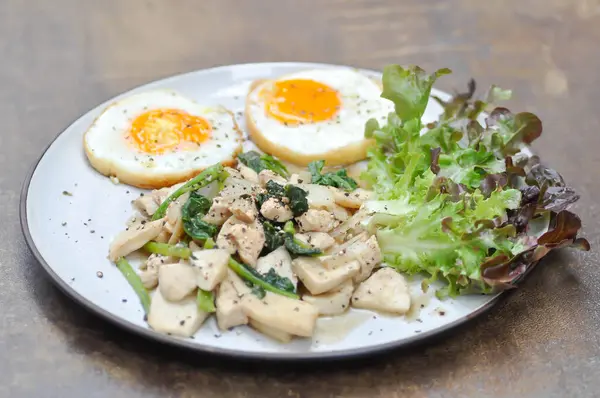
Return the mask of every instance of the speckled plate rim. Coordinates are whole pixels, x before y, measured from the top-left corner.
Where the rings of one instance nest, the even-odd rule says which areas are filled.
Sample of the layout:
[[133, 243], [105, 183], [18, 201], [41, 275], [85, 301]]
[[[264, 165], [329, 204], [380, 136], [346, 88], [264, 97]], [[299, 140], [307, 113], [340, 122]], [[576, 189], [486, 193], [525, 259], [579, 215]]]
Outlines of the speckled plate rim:
[[[367, 347], [328, 352], [296, 352], [274, 353], [249, 352], [232, 349], [219, 348], [162, 334], [132, 323], [111, 313], [84, 297], [66, 283], [45, 260], [34, 243], [29, 227], [27, 212], [27, 202], [30, 184], [38, 165], [54, 142], [66, 131], [68, 127], [84, 117], [90, 110], [67, 125], [46, 147], [31, 168], [23, 184], [20, 197], [20, 221], [22, 231], [29, 249], [55, 285], [71, 299], [81, 305], [89, 311], [127, 331], [161, 343], [202, 353], [217, 355], [234, 359], [255, 360], [300, 361], [319, 359], [338, 360], [354, 358], [377, 354], [414, 346], [457, 327], [475, 318], [491, 309], [504, 294], [497, 295], [465, 316], [431, 330], [408, 338]], [[131, 89], [113, 97], [97, 106], [107, 105], [116, 98], [126, 94], [130, 91], [148, 88], [158, 82], [164, 83], [190, 75], [208, 74], [233, 67], [272, 67], [290, 65], [303, 65], [307, 68], [324, 67], [348, 67], [348, 65], [340, 65], [317, 63], [295, 62], [268, 62], [225, 65], [183, 73], [156, 80]], [[356, 68], [371, 73], [382, 73], [375, 70]]]

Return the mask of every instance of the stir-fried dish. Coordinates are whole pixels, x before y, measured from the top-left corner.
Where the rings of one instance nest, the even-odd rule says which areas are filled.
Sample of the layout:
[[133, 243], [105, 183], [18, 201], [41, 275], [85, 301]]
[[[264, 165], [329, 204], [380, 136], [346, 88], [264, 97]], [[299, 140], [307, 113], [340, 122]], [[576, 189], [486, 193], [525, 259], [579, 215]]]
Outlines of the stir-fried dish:
[[[367, 120], [360, 146], [367, 146], [367, 164], [360, 176], [350, 176], [346, 168], [331, 167], [323, 160], [312, 160], [306, 167], [290, 172], [285, 164], [267, 152], [250, 151], [237, 155], [237, 163], [216, 163], [185, 182], [151, 191], [134, 201], [135, 214], [110, 246], [109, 255], [130, 283], [146, 311], [148, 324], [156, 331], [181, 336], [192, 336], [212, 314], [223, 331], [245, 324], [280, 341], [288, 342], [295, 336], [312, 337], [318, 317], [344, 314], [350, 307], [403, 316], [411, 308], [411, 296], [405, 275], [424, 274], [423, 291], [435, 280], [444, 284], [436, 293], [440, 298], [473, 293], [495, 293], [515, 286], [542, 257], [555, 247], [574, 246], [589, 250], [588, 242], [576, 236], [582, 222], [566, 208], [579, 198], [557, 172], [545, 166], [523, 149], [541, 135], [542, 123], [533, 113], [511, 113], [507, 108], [493, 108], [491, 103], [508, 98], [511, 93], [493, 86], [484, 98], [474, 99], [474, 82], [468, 91], [447, 101], [438, 100], [445, 109], [438, 121], [424, 125], [422, 119], [434, 81], [447, 70], [428, 75], [418, 67], [403, 68], [394, 64], [384, 69], [382, 100], [391, 101], [393, 111], [386, 117]], [[134, 252], [144, 253], [146, 257], [139, 270], [134, 269], [125, 257]]]

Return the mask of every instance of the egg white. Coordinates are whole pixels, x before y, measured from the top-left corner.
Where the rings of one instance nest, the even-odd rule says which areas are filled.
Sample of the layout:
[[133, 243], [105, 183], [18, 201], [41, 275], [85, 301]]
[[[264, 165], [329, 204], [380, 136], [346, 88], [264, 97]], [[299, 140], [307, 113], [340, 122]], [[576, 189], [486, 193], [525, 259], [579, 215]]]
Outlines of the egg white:
[[[330, 165], [354, 163], [366, 157], [366, 150], [370, 143], [364, 136], [364, 127], [367, 120], [374, 117], [381, 122], [386, 120], [388, 114], [395, 109], [391, 101], [381, 98], [381, 85], [372, 78], [350, 68], [335, 68], [333, 69], [316, 69], [303, 71], [283, 76], [277, 79], [259, 82], [252, 87], [246, 99], [246, 119], [249, 135], [259, 148], [292, 163], [304, 165], [311, 161], [323, 159]], [[342, 104], [336, 116], [331, 120], [295, 125], [284, 123], [268, 115], [265, 110], [265, 103], [260, 94], [263, 89], [274, 82], [293, 79], [310, 79], [324, 84], [337, 91]]]
[[[173, 91], [165, 90], [156, 90], [133, 95], [117, 101], [106, 108], [85, 133], [84, 144], [86, 154], [92, 166], [102, 174], [118, 178], [121, 182], [143, 188], [158, 188], [171, 185], [191, 178], [207, 167], [216, 163], [233, 164], [236, 154], [241, 151], [242, 135], [231, 112], [222, 106], [211, 107], [203, 106]], [[210, 123], [212, 130], [209, 137], [198, 145], [197, 149], [165, 151], [161, 154], [150, 154], [143, 152], [126, 140], [135, 117], [154, 109], [176, 109], [205, 119]]]

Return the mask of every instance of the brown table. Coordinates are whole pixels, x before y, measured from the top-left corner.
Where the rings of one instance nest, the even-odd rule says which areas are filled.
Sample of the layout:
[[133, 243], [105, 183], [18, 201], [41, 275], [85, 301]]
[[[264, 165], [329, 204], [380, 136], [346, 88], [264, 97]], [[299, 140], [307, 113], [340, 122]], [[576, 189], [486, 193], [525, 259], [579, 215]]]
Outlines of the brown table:
[[85, 312], [56, 289], [28, 251], [19, 228], [18, 204], [20, 187], [28, 169], [49, 141], [77, 116], [114, 95], [151, 80], [182, 72], [223, 64], [265, 61], [316, 61], [379, 68], [390, 62], [415, 63], [429, 69], [448, 66], [456, 72], [439, 83], [441, 89], [463, 88], [471, 75], [484, 86], [494, 83], [515, 89], [516, 97], [509, 106], [535, 112], [544, 120], [546, 131], [536, 148], [582, 195], [575, 209], [583, 218], [585, 236], [598, 248], [600, 141], [600, 5], [594, 0], [447, 1], [400, 0], [203, 0], [100, 0], [0, 0], [0, 369], [0, 396], [5, 397], [283, 397], [591, 397], [600, 395], [600, 274], [596, 253], [563, 252], [546, 259], [523, 286], [486, 315], [445, 338], [409, 352], [398, 352], [374, 362], [321, 365], [315, 370], [274, 369], [255, 364], [238, 366], [202, 356], [189, 356], [127, 334]]

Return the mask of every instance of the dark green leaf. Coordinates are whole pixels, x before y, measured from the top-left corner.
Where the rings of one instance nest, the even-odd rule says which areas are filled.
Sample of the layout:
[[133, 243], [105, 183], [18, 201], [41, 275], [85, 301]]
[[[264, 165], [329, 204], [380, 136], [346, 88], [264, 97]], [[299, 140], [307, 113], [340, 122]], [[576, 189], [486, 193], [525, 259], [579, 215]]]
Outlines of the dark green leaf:
[[207, 198], [195, 192], [191, 192], [188, 201], [183, 205], [182, 210], [183, 228], [187, 235], [194, 239], [201, 240], [205, 240], [214, 237], [216, 234], [218, 229], [216, 225], [208, 223], [202, 220], [211, 205], [211, 201]]
[[292, 185], [286, 185], [285, 190], [286, 197], [289, 199], [289, 206], [293, 213], [294, 217], [298, 217], [304, 213], [308, 210], [308, 202], [307, 198], [308, 192], [299, 187]]
[[311, 246], [307, 245], [300, 241], [294, 238], [294, 236], [288, 233], [285, 236], [285, 246], [289, 253], [294, 256], [316, 256], [322, 254], [322, 251], [318, 249]]
[[289, 291], [287, 292], [295, 293], [296, 289], [294, 285], [289, 278], [281, 276], [276, 272], [274, 268], [271, 268], [267, 273], [263, 275], [263, 279], [270, 284], [284, 291]]
[[253, 170], [258, 173], [263, 170], [270, 170], [286, 178], [287, 178], [289, 174], [284, 164], [270, 155], [265, 154], [261, 154], [256, 151], [249, 151], [238, 155], [238, 159], [245, 165]]
[[263, 256], [268, 254], [275, 250], [284, 244], [284, 240], [282, 232], [278, 229], [269, 221], [263, 221], [263, 227], [265, 235], [265, 243], [261, 255]]
[[273, 197], [277, 197], [281, 198], [281, 197], [285, 196], [285, 191], [284, 186], [283, 186], [272, 180], [269, 180], [266, 185], [266, 189], [269, 195]]
[[321, 172], [324, 166], [324, 160], [309, 162], [308, 168], [312, 176], [311, 183], [320, 185], [331, 186], [342, 189], [346, 191], [351, 191], [359, 187], [355, 180], [348, 176], [346, 169], [341, 169], [323, 174]]

